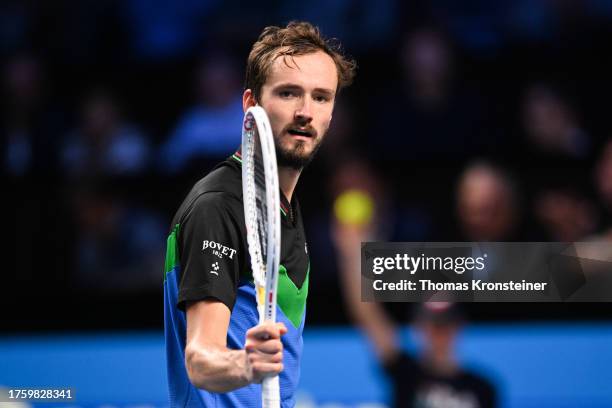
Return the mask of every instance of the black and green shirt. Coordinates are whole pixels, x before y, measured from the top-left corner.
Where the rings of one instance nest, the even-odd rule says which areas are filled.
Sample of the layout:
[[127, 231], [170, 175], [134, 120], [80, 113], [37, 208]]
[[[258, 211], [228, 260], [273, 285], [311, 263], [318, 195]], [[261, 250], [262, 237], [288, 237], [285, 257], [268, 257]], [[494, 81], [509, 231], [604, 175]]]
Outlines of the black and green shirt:
[[[260, 400], [259, 385], [253, 385], [225, 394], [214, 394], [194, 388], [189, 381], [184, 364], [184, 353], [186, 328], [184, 311], [187, 303], [207, 299], [215, 299], [225, 304], [232, 312], [228, 334], [228, 348], [243, 349], [246, 331], [258, 323], [255, 295], [249, 260], [242, 197], [241, 156], [237, 153], [220, 164], [196, 184], [181, 205], [173, 220], [168, 242], [165, 269], [165, 324], [171, 405], [183, 406], [187, 403], [197, 406], [209, 406], [215, 401], [222, 406], [249, 406], [249, 402]], [[294, 394], [299, 378], [299, 362], [302, 350], [302, 336], [309, 276], [309, 258], [299, 205], [295, 197], [290, 204], [281, 193], [281, 252], [279, 276], [277, 320], [284, 322], [290, 332], [282, 337], [284, 348], [284, 369], [280, 376], [282, 406], [295, 404]]]

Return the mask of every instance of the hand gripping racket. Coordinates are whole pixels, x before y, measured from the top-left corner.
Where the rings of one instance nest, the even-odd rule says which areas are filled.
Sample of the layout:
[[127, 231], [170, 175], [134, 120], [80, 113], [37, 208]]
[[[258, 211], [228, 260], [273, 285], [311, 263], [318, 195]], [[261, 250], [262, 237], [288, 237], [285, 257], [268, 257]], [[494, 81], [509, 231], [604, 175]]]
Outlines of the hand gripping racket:
[[[248, 247], [255, 286], [260, 323], [276, 320], [277, 290], [281, 235], [280, 228], [280, 206], [278, 174], [275, 147], [271, 127], [264, 109], [257, 105], [248, 109], [244, 117], [242, 133], [242, 182], [244, 210]], [[264, 378], [262, 385], [262, 408], [276, 408], [280, 406], [280, 393], [278, 376]]]

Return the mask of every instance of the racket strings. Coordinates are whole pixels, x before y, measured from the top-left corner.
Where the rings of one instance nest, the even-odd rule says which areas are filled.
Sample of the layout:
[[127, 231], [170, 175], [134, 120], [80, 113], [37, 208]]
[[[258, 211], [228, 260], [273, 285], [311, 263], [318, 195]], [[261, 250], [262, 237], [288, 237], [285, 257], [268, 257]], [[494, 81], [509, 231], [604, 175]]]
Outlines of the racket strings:
[[256, 244], [249, 248], [251, 257], [255, 257], [257, 267], [252, 271], [255, 284], [261, 287], [265, 287], [265, 280], [267, 257], [267, 220], [266, 189], [264, 168], [262, 162], [262, 155], [260, 151], [255, 151], [261, 149], [257, 139], [257, 132], [249, 131], [248, 138], [252, 141], [248, 146], [248, 150], [242, 153], [253, 160], [244, 160], [243, 165], [246, 161], [246, 167], [247, 177], [255, 182], [247, 182], [247, 193], [245, 199], [248, 204], [246, 207], [248, 220], [245, 224], [254, 226], [257, 231], [246, 231], [255, 240]]

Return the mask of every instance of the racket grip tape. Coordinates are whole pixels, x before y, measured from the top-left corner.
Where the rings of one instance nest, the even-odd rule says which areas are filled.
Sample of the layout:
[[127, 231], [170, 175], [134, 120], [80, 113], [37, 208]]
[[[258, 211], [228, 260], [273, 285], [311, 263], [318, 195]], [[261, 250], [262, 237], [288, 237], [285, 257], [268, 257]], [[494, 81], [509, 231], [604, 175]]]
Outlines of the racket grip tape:
[[263, 379], [262, 384], [262, 408], [280, 408], [280, 397], [279, 378], [277, 374], [273, 377], [267, 377]]

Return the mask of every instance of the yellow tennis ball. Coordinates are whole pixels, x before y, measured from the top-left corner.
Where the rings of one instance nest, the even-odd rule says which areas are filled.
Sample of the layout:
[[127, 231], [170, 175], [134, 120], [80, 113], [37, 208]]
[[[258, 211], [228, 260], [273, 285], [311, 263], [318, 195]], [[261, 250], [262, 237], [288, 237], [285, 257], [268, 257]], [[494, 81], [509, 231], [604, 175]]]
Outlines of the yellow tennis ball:
[[361, 190], [347, 190], [338, 196], [334, 203], [334, 213], [336, 217], [341, 223], [360, 226], [369, 223], [372, 218], [374, 210], [374, 202], [369, 194]]

